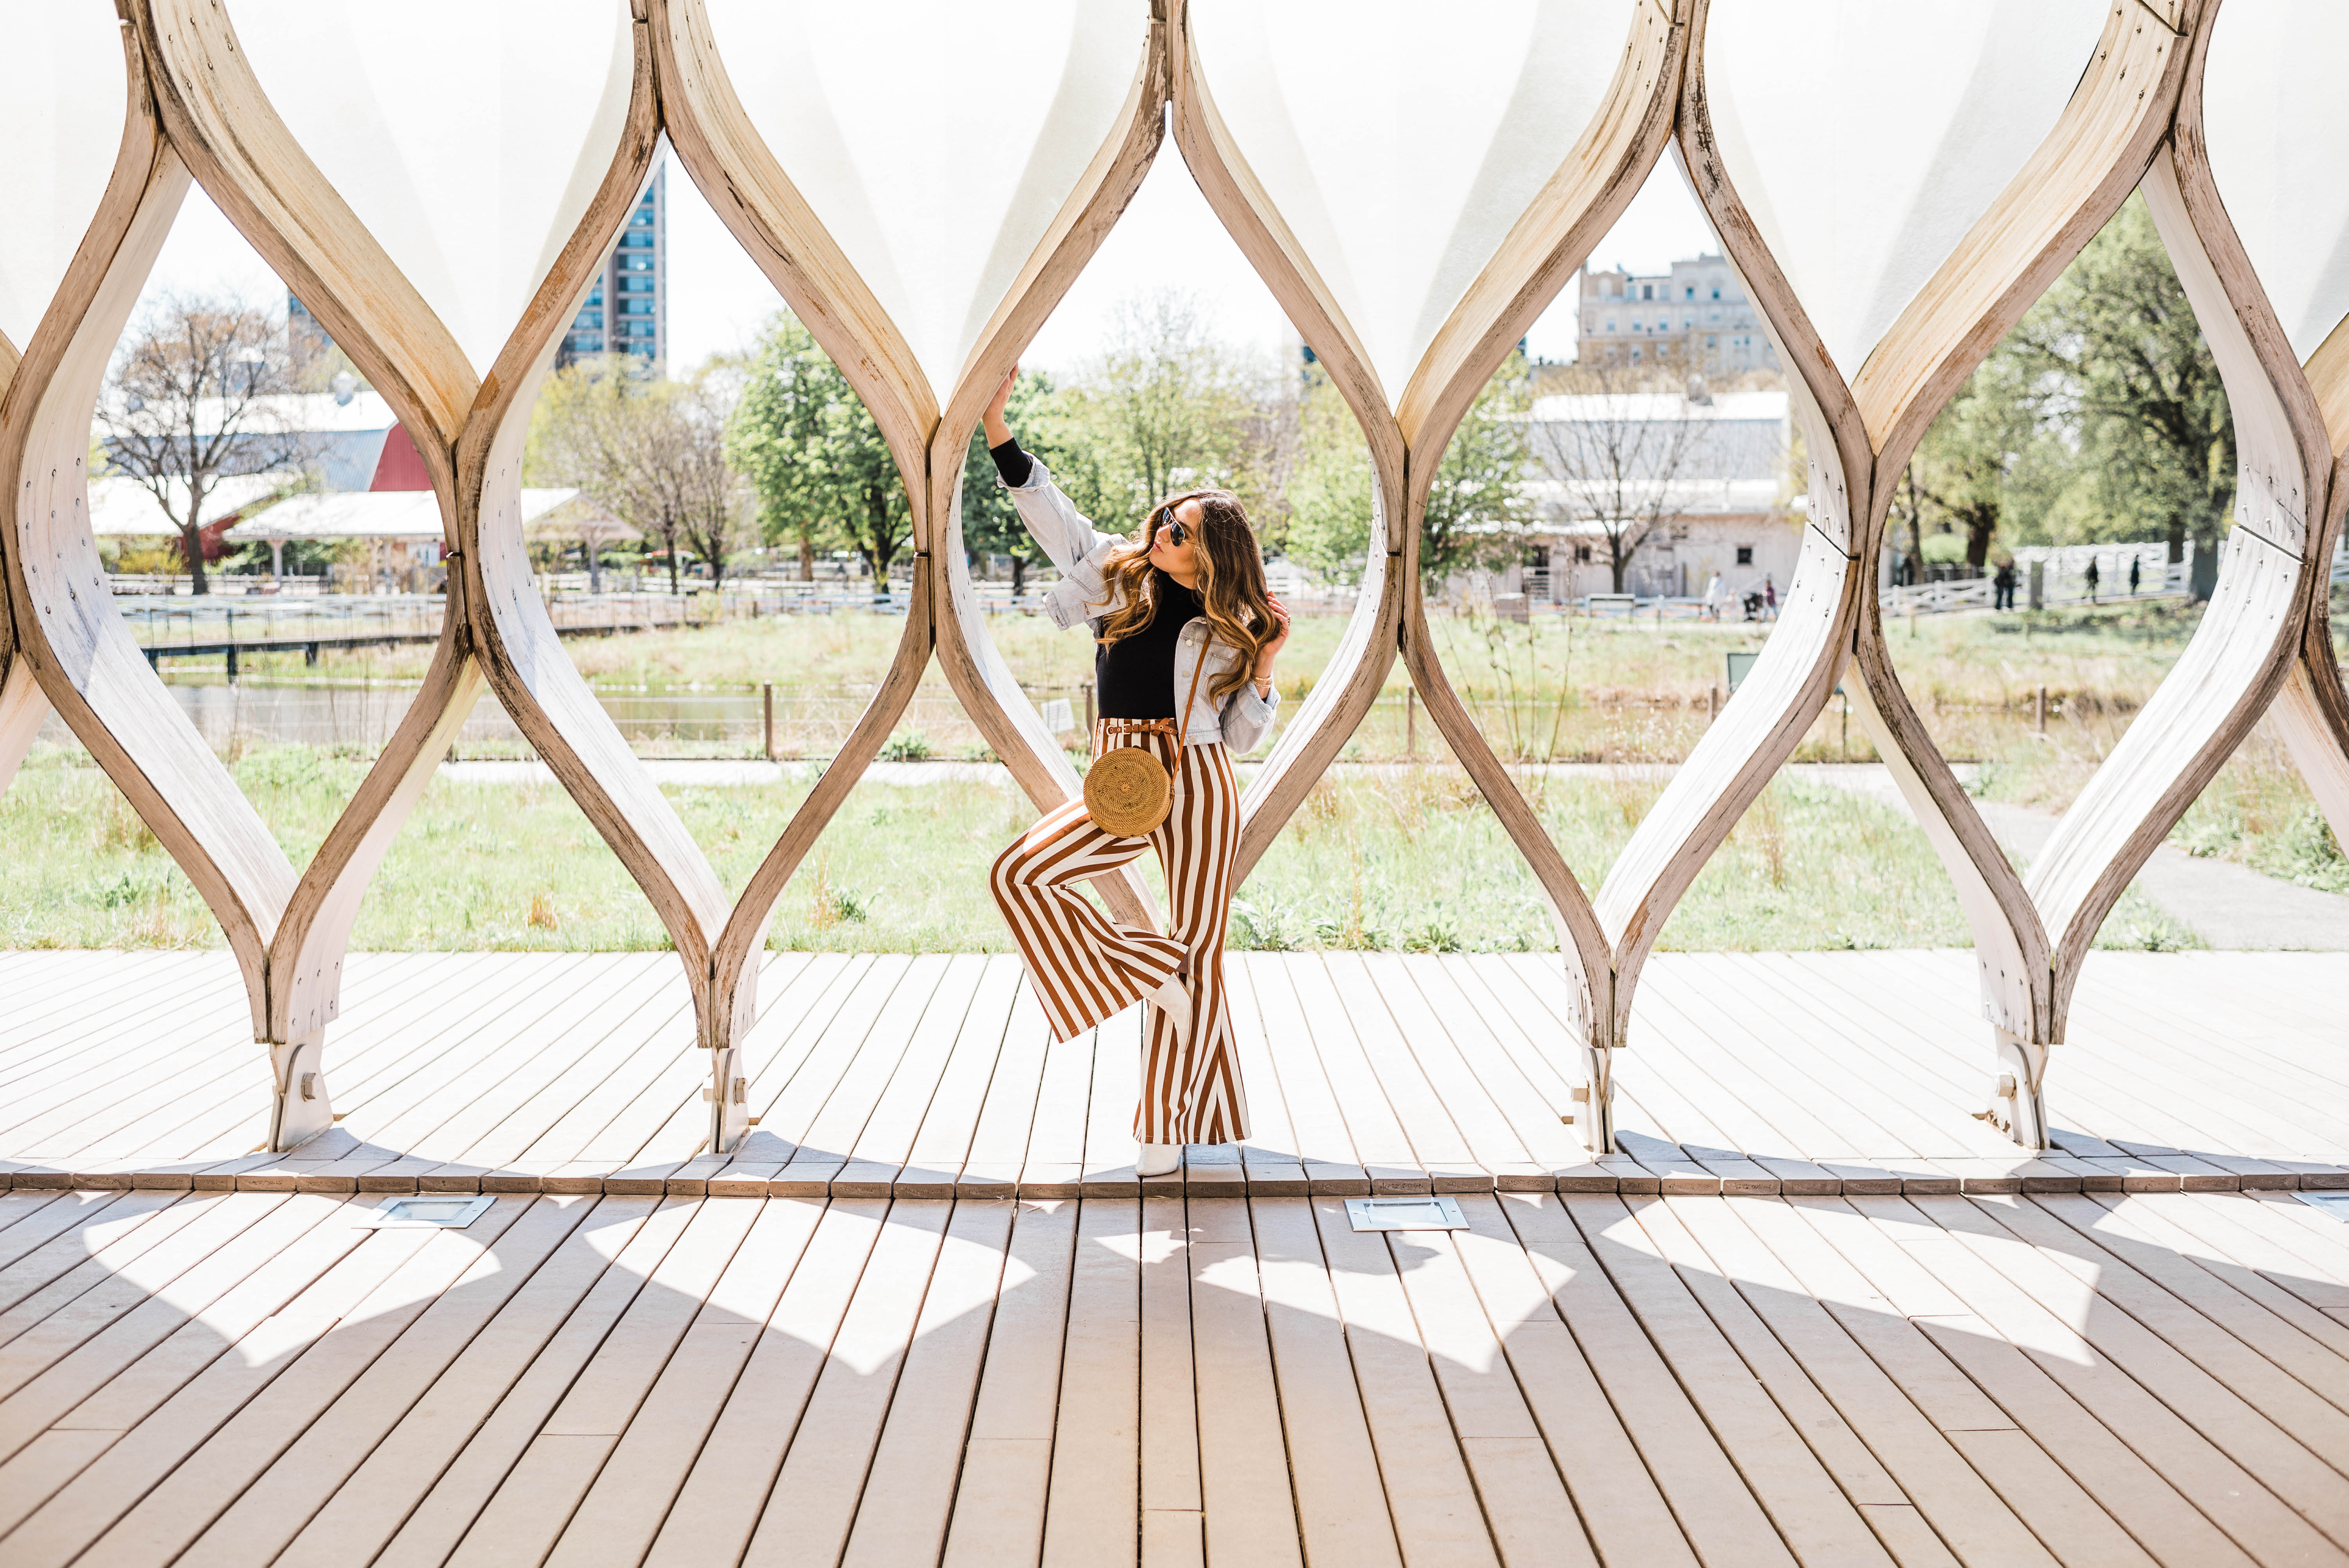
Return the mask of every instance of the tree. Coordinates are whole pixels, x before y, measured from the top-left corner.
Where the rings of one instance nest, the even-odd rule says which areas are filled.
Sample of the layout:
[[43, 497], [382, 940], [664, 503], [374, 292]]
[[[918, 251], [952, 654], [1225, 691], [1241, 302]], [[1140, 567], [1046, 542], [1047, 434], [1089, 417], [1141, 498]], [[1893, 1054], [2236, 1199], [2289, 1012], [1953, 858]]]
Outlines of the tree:
[[1173, 493], [1210, 486], [1234, 487], [1247, 472], [1246, 426], [1255, 403], [1244, 361], [1210, 332], [1195, 298], [1177, 291], [1160, 290], [1124, 300], [1112, 316], [1110, 348], [1078, 380], [1072, 417], [1103, 445], [1107, 465], [1127, 488], [1123, 510], [1139, 514]]
[[2027, 355], [2001, 351], [1979, 368], [1930, 428], [1913, 455], [1896, 502], [1909, 524], [1914, 580], [1924, 580], [1923, 514], [1929, 506], [1964, 536], [1963, 560], [1977, 571], [1987, 565], [1993, 538], [2014, 520], [2041, 516], [2071, 476], [2072, 455], [2037, 414]]
[[284, 330], [265, 310], [227, 296], [172, 295], [157, 302], [118, 353], [96, 412], [109, 467], [147, 488], [178, 528], [193, 594], [209, 593], [202, 538], [206, 501], [220, 476], [301, 469], [319, 455], [317, 439], [300, 430], [285, 396], [296, 389], [280, 349]]
[[[1100, 460], [1085, 444], [1066, 440], [1066, 422], [1050, 380], [1038, 372], [1021, 373], [1006, 409], [1007, 421], [1023, 449], [1042, 459], [1080, 510], [1092, 516], [1103, 497]], [[961, 479], [961, 528], [967, 564], [975, 568], [984, 555], [1005, 555], [1011, 562], [1013, 598], [1024, 594], [1027, 570], [1043, 556], [1019, 518], [1010, 496], [1001, 488], [981, 430], [974, 429]]]
[[738, 356], [717, 356], [667, 398], [668, 417], [674, 430], [674, 483], [678, 492], [680, 525], [696, 555], [709, 566], [713, 588], [721, 587], [730, 558], [742, 545], [750, 496], [749, 486], [729, 462], [727, 436], [750, 374], [749, 361]]
[[769, 541], [796, 540], [803, 576], [812, 576], [815, 548], [839, 538], [856, 550], [872, 574], [876, 596], [886, 597], [888, 566], [911, 542], [911, 510], [898, 471], [877, 426], [846, 379], [804, 327], [787, 314], [779, 314], [753, 352], [745, 385], [728, 427], [727, 453], [758, 496], [760, 524]]
[[1299, 404], [1296, 459], [1286, 487], [1288, 554], [1319, 577], [1350, 585], [1358, 583], [1365, 570], [1374, 524], [1375, 475], [1367, 444], [1353, 413], [1326, 373], [1317, 366], [1308, 371]]
[[1704, 414], [1711, 398], [1694, 378], [1682, 389], [1672, 389], [1673, 369], [1596, 362], [1575, 367], [1562, 378], [1569, 391], [1552, 417], [1531, 421], [1531, 448], [1539, 471], [1549, 480], [1568, 519], [1591, 524], [1607, 543], [1613, 592], [1623, 593], [1627, 567], [1643, 540], [1678, 511], [1677, 483], [1696, 474], [1711, 438]]
[[2183, 561], [2188, 542], [2215, 543], [2227, 527], [2233, 502], [2236, 443], [2225, 392], [2213, 358], [2140, 196], [2132, 196], [2002, 345], [2043, 421], [2068, 436], [2097, 491], [2114, 537], [2166, 537], [2170, 561]]
[[[524, 475], [539, 483], [574, 485], [586, 491], [666, 552], [671, 593], [680, 592], [678, 560], [687, 522], [682, 493], [674, 482], [674, 469], [681, 455], [670, 390], [644, 373], [641, 362], [623, 354], [583, 358], [552, 374], [533, 412]], [[595, 580], [595, 564], [590, 556], [591, 583]]]
[[1427, 496], [1422, 529], [1420, 568], [1423, 585], [1439, 584], [1455, 573], [1477, 567], [1495, 567], [1518, 559], [1523, 548], [1522, 534], [1534, 508], [1526, 486], [1529, 451], [1526, 417], [1531, 408], [1531, 380], [1522, 352], [1513, 353], [1485, 386], [1444, 450]]

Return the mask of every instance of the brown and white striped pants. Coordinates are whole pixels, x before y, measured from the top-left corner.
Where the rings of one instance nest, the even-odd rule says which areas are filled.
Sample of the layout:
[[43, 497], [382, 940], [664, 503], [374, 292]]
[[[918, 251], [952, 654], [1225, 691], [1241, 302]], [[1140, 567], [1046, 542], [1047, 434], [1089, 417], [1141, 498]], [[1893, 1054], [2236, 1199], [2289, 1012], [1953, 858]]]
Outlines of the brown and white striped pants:
[[[1226, 746], [1213, 742], [1182, 746], [1168, 817], [1148, 838], [1114, 836], [1092, 825], [1080, 799], [1049, 812], [996, 860], [990, 883], [1057, 1039], [1070, 1040], [1097, 1026], [1186, 968], [1192, 1018], [1180, 1031], [1157, 1007], [1147, 1008], [1142, 1095], [1133, 1125], [1139, 1142], [1165, 1144], [1235, 1142], [1246, 1137], [1246, 1106], [1235, 1054], [1222, 968], [1232, 871], [1239, 839], [1239, 791]], [[1128, 866], [1148, 847], [1156, 848], [1168, 884], [1167, 935], [1108, 919], [1083, 897], [1078, 884]]]

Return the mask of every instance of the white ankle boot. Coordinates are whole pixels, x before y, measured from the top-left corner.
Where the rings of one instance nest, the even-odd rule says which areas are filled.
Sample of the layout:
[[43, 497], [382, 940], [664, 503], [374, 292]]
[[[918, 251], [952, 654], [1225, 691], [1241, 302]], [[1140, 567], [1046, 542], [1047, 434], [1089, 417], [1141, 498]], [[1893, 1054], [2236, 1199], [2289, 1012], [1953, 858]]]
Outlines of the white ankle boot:
[[1178, 1033], [1188, 1031], [1192, 1015], [1191, 1001], [1183, 978], [1178, 975], [1168, 979], [1149, 993], [1147, 1000], [1167, 1016]]
[[1172, 1174], [1180, 1165], [1181, 1145], [1144, 1143], [1140, 1145], [1136, 1164], [1137, 1174], [1143, 1178]]

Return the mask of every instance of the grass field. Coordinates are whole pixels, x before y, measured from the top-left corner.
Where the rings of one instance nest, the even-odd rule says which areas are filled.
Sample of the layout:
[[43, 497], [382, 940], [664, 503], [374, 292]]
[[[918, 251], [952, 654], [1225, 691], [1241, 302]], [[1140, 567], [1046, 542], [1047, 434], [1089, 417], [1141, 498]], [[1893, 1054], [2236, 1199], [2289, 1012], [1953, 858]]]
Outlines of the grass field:
[[[1539, 950], [1556, 940], [1529, 875], [1489, 810], [1456, 769], [1430, 767], [1323, 782], [1237, 896], [1231, 933], [1237, 947]], [[353, 938], [359, 949], [651, 949], [668, 945], [647, 902], [576, 807], [558, 787], [441, 781], [431, 785], [371, 886]], [[1664, 948], [1762, 950], [1952, 946], [1969, 940], [1950, 884], [1920, 832], [1889, 809], [1841, 791], [1780, 780], [1747, 815], [1663, 929]], [[1034, 817], [1026, 799], [1009, 788], [972, 784], [860, 785], [786, 891], [770, 939], [776, 948], [861, 950], [1002, 950], [1009, 940], [984, 887], [991, 858]], [[61, 751], [31, 761], [0, 803], [0, 857], [17, 871], [0, 888], [0, 947], [173, 947], [218, 945], [220, 931], [193, 889], [100, 771]], [[306, 860], [358, 781], [363, 764], [299, 746], [254, 750], [235, 763], [237, 778], [298, 865]], [[739, 888], [803, 794], [803, 786], [669, 789], [668, 794], [730, 889]], [[1594, 888], [1658, 791], [1650, 781], [1538, 781], [1535, 800], [1577, 871]], [[2133, 948], [2191, 945], [2190, 934], [2133, 898], [2107, 922], [2106, 942]]]

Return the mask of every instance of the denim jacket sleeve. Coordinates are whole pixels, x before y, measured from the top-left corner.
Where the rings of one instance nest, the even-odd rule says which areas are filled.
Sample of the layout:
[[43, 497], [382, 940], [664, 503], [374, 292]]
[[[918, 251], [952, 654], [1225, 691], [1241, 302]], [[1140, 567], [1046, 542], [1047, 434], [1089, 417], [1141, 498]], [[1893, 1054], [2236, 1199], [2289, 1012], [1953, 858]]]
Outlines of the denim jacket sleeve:
[[1275, 722], [1281, 697], [1276, 685], [1269, 698], [1259, 697], [1250, 681], [1226, 701], [1220, 715], [1224, 742], [1234, 756], [1244, 755], [1260, 744]]
[[1077, 509], [1054, 481], [1046, 464], [1032, 454], [1028, 483], [1006, 486], [1027, 530], [1061, 575], [1061, 579], [1047, 591], [1044, 603], [1049, 617], [1063, 630], [1115, 608], [1104, 569], [1108, 558], [1126, 542], [1121, 536], [1098, 530]]

